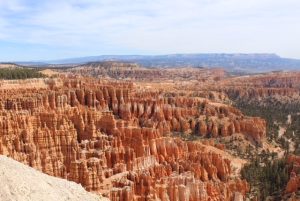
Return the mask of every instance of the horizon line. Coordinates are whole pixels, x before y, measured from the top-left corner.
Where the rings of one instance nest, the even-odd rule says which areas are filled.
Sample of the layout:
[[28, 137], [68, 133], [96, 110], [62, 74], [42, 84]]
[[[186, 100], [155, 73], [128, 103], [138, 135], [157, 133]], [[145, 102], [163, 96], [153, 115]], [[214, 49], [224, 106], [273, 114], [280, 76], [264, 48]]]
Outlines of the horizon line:
[[220, 53], [215, 52], [212, 52], [208, 53], [174, 53], [150, 54], [101, 54], [97, 55], [77, 56], [71, 57], [57, 58], [51, 59], [31, 60], [6, 60], [0, 61], [0, 63], [13, 63], [32, 62], [37, 62], [35, 63], [42, 62], [50, 62], [61, 61], [65, 60], [78, 59], [91, 57], [100, 57], [105, 56], [109, 57], [118, 56], [150, 56], [148, 57], [154, 56], [152, 57], [159, 56], [165, 56], [188, 55], [263, 55], [276, 56], [280, 58], [293, 59], [300, 60], [300, 58], [286, 57], [284, 57], [276, 53], [268, 53], [264, 52], [260, 53], [255, 52], [251, 53], [243, 53], [239, 52], [231, 53], [220, 52]]

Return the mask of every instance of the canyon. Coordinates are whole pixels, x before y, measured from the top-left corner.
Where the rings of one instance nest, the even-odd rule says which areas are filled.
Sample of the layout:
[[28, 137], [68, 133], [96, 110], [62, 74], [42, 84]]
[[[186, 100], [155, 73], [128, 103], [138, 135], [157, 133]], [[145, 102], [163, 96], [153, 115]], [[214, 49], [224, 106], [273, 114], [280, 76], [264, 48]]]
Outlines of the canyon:
[[[246, 180], [241, 178], [240, 169], [250, 160], [232, 154], [224, 144], [217, 140], [228, 138], [232, 139], [241, 135], [251, 146], [261, 150], [266, 150], [268, 133], [266, 120], [260, 117], [247, 116], [233, 105], [233, 101], [239, 99], [249, 102], [259, 101], [266, 104], [272, 96], [276, 101], [291, 102], [299, 98], [300, 73], [274, 73], [246, 76], [229, 76], [223, 69], [188, 68], [148, 69], [135, 64], [112, 62], [103, 63], [90, 63], [60, 70], [53, 77], [22, 80], [0, 80], [0, 154], [4, 155], [49, 175], [69, 180], [80, 184], [88, 191], [107, 197], [113, 201], [121, 200], [128, 201], [134, 200], [189, 201], [204, 200], [237, 201], [246, 200], [246, 196], [250, 191], [250, 185]], [[295, 179], [298, 173], [293, 173], [291, 179], [287, 185], [286, 192], [291, 193], [297, 191], [300, 179]]]

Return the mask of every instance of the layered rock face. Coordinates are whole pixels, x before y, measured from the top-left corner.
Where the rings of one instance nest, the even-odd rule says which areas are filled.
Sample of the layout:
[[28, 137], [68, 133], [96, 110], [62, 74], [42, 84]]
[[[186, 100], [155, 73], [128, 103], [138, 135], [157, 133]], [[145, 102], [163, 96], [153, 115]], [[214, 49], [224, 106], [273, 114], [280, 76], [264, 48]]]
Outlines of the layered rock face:
[[10, 90], [6, 89], [0, 90], [0, 153], [21, 162], [50, 175], [67, 179], [81, 184], [89, 191], [99, 192], [113, 200], [178, 200], [182, 201], [201, 200], [240, 200], [249, 189], [247, 182], [234, 177], [230, 159], [210, 149], [206, 145], [196, 141], [185, 141], [180, 138], [173, 137], [173, 133], [181, 133], [212, 138], [231, 135], [235, 133], [241, 133], [260, 144], [265, 135], [266, 125], [264, 119], [246, 117], [238, 110], [229, 106], [185, 93], [141, 88], [130, 82], [105, 81], [103, 80], [62, 78], [51, 82], [47, 81], [48, 88], [22, 88]]
[[271, 101], [275, 103], [299, 103], [300, 91], [300, 72], [279, 72], [277, 73], [269, 73], [260, 75], [252, 76], [246, 76], [238, 77], [231, 79], [223, 80], [216, 84], [217, 87], [212, 88], [223, 91], [232, 99], [235, 100], [242, 100], [246, 102], [257, 101], [262, 104], [268, 103]]

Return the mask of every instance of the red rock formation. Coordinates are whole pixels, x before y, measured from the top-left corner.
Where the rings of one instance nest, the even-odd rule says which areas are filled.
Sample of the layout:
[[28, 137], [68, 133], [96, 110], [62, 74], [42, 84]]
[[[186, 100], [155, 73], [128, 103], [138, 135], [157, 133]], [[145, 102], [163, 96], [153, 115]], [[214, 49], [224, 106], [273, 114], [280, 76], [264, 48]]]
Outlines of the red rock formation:
[[254, 102], [260, 104], [270, 104], [270, 100], [276, 100], [273, 102], [279, 102], [286, 103], [290, 102], [299, 103], [299, 97], [300, 93], [299, 89], [300, 83], [300, 72], [279, 72], [277, 73], [267, 73], [262, 75], [252, 76], [244, 76], [231, 79], [222, 80], [217, 84], [210, 90], [216, 90], [221, 91], [228, 95], [231, 99], [236, 100], [241, 100], [247, 102]]
[[231, 178], [232, 171], [230, 161], [219, 154], [209, 150], [201, 143], [170, 137], [171, 132], [182, 132], [192, 135], [216, 137], [231, 135], [236, 132], [242, 133], [260, 142], [265, 135], [265, 123], [263, 119], [245, 117], [235, 108], [221, 104], [213, 103], [201, 98], [175, 93], [171, 96], [169, 92], [140, 90], [129, 82], [113, 82], [94, 80], [64, 78], [61, 85], [55, 84], [49, 89], [28, 89], [0, 90], [0, 154], [9, 156], [21, 162], [51, 175], [68, 179], [80, 183], [89, 191], [100, 192], [114, 200], [183, 200], [231, 200], [243, 197], [250, 188], [245, 181]]
[[288, 158], [287, 163], [291, 165], [292, 167], [289, 181], [288, 182], [285, 191], [285, 193], [293, 193], [300, 189], [300, 175], [297, 175], [296, 172], [299, 172], [300, 166], [300, 157], [295, 155], [289, 155]]
[[285, 190], [285, 193], [292, 193], [297, 191], [298, 189], [299, 191], [300, 185], [300, 178], [299, 174], [298, 177], [295, 172], [292, 172], [290, 178], [290, 180], [289, 180]]

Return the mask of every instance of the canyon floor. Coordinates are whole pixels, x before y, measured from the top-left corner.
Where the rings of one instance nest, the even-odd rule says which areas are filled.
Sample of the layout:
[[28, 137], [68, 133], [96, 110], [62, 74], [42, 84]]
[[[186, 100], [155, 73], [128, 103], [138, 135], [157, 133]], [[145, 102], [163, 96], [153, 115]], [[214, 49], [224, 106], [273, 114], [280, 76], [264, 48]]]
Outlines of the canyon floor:
[[75, 182], [82, 185], [84, 189], [114, 201], [148, 200], [175, 201], [218, 200], [222, 201], [259, 200], [297, 200], [300, 183], [300, 159], [299, 155], [300, 129], [299, 105], [300, 101], [300, 72], [274, 72], [242, 76], [232, 75], [219, 68], [145, 68], [136, 64], [116, 62], [96, 62], [66, 68], [42, 69], [43, 78], [34, 78], [19, 80], [0, 80], [0, 153], [46, 174]]

